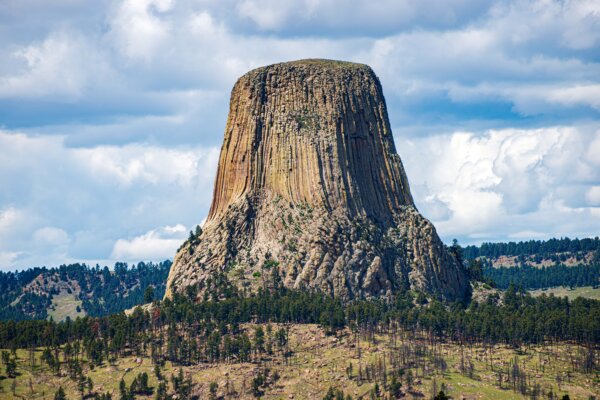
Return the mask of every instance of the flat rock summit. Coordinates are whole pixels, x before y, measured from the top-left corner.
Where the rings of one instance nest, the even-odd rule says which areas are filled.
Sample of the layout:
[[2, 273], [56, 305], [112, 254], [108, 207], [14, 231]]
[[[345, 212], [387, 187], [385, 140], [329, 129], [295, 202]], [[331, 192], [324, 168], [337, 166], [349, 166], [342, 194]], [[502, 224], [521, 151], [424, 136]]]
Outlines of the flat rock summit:
[[371, 68], [366, 65], [328, 60], [301, 60], [262, 67], [248, 72], [237, 81], [231, 93], [230, 107], [217, 173], [212, 204], [201, 234], [185, 242], [177, 253], [167, 283], [167, 297], [194, 284], [203, 294], [218, 276], [225, 276], [240, 289], [250, 292], [276, 284], [276, 269], [282, 285], [291, 288], [322, 291], [347, 301], [358, 298], [391, 298], [396, 291], [413, 289], [447, 300], [463, 299], [469, 294], [469, 281], [464, 270], [441, 242], [433, 225], [418, 212], [413, 201], [404, 168], [395, 148], [381, 85]]

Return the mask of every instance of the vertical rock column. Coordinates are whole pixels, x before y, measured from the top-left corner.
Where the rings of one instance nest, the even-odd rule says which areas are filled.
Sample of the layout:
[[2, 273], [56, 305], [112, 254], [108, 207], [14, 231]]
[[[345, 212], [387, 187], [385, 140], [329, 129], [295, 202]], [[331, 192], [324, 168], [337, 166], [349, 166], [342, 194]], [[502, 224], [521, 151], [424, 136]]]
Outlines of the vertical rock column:
[[366, 65], [326, 60], [302, 60], [259, 68], [246, 74], [237, 81], [232, 91], [229, 112], [210, 211], [198, 244], [186, 243], [177, 254], [169, 278], [167, 295], [194, 283], [204, 288], [204, 282], [219, 271], [239, 278], [236, 283], [251, 290], [257, 286], [251, 278], [268, 254], [279, 262], [286, 286], [311, 288], [349, 299], [360, 297], [390, 297], [395, 290], [418, 289], [446, 298], [461, 298], [467, 294], [468, 281], [461, 267], [449, 256], [430, 223], [418, 214], [413, 202], [405, 172], [394, 145], [381, 85], [373, 71]]

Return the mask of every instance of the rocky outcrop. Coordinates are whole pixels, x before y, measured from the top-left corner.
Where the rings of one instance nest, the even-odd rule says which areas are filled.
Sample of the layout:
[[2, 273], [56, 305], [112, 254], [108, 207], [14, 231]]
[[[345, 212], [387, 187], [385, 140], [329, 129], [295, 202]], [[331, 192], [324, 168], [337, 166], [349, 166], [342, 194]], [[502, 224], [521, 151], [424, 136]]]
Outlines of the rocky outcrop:
[[265, 270], [265, 259], [278, 261], [282, 280], [287, 287], [315, 289], [346, 299], [377, 297], [389, 297], [397, 290], [415, 289], [448, 299], [459, 299], [467, 296], [469, 285], [465, 273], [441, 242], [432, 224], [418, 213], [414, 205], [402, 163], [395, 149], [381, 86], [373, 71], [367, 65], [325, 60], [304, 60], [262, 67], [249, 72], [238, 80], [231, 93], [230, 110], [215, 183], [213, 202], [201, 237], [185, 243], [178, 252], [168, 280], [167, 296], [195, 283], [201, 290], [217, 272], [223, 272], [240, 287], [252, 290], [262, 285], [269, 285], [270, 273]]

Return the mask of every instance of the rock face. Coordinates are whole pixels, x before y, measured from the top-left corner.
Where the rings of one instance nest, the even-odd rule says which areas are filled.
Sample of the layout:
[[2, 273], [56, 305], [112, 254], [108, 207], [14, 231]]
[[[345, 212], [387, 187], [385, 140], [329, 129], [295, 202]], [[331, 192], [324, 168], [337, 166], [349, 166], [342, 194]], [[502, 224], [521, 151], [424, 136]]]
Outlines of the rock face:
[[168, 281], [167, 296], [195, 284], [203, 291], [217, 273], [223, 273], [239, 287], [251, 290], [272, 284], [272, 264], [264, 260], [276, 261], [283, 284], [288, 287], [320, 290], [346, 300], [357, 298], [390, 297], [397, 290], [415, 289], [446, 299], [461, 299], [468, 295], [469, 284], [465, 273], [441, 242], [432, 224], [418, 213], [413, 202], [404, 168], [395, 149], [381, 86], [373, 71], [367, 65], [325, 60], [303, 60], [264, 67], [248, 72], [237, 81], [231, 94], [230, 109], [215, 184], [212, 206], [200, 237], [186, 242], [177, 253]]

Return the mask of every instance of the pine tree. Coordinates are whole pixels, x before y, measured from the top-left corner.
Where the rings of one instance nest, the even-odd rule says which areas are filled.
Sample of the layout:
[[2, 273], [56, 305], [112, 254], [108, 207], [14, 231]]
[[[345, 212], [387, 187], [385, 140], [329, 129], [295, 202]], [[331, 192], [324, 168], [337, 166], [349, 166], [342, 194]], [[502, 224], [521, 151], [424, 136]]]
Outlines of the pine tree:
[[153, 286], [148, 286], [145, 291], [144, 294], [144, 302], [146, 303], [150, 303], [153, 301], [154, 301], [155, 290]]
[[66, 400], [67, 398], [63, 388], [61, 387], [63, 386], [59, 386], [59, 388], [56, 392], [54, 396], [54, 400]]

